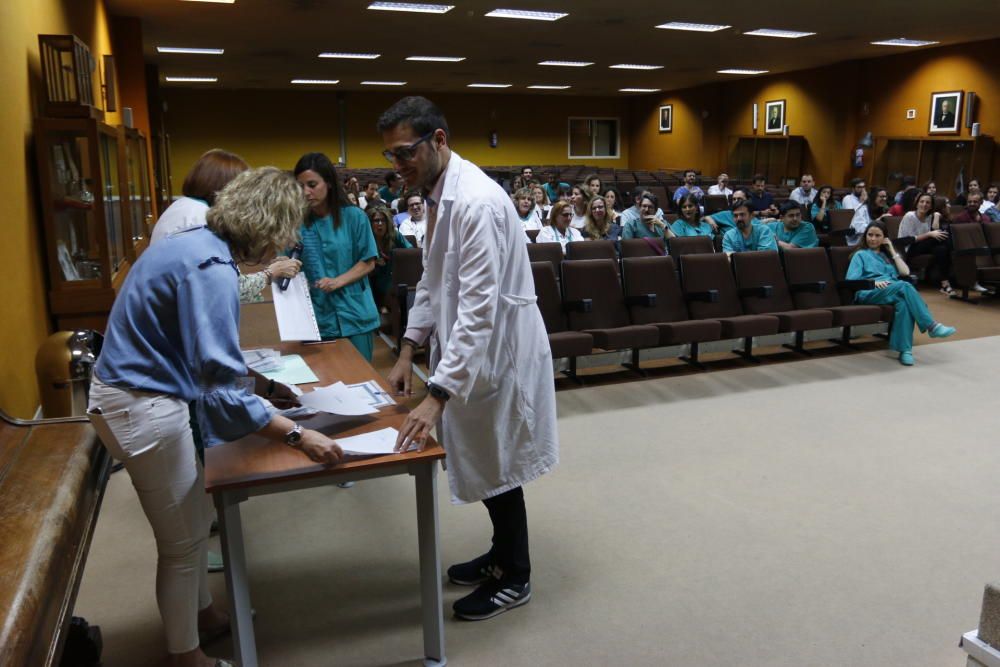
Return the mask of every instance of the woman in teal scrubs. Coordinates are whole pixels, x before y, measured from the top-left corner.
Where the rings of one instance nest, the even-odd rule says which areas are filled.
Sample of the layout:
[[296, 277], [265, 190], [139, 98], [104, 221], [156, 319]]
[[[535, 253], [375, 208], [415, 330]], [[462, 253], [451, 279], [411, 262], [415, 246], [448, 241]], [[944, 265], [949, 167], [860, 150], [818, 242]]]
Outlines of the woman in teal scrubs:
[[923, 332], [927, 332], [930, 337], [943, 338], [955, 334], [955, 329], [934, 320], [926, 304], [911, 283], [899, 280], [899, 276], [909, 276], [909, 269], [901, 255], [897, 252], [888, 238], [885, 224], [877, 220], [869, 224], [865, 231], [864, 240], [853, 254], [846, 276], [847, 280], [870, 280], [874, 282], [874, 289], [857, 291], [854, 302], [861, 304], [881, 304], [894, 306], [895, 311], [890, 336], [890, 349], [898, 351], [900, 364], [912, 366], [914, 362], [912, 354], [914, 324]]
[[325, 340], [348, 338], [364, 357], [372, 361], [374, 334], [379, 325], [379, 315], [367, 277], [374, 269], [378, 251], [368, 219], [358, 207], [349, 204], [332, 162], [323, 153], [310, 153], [303, 156], [295, 166], [294, 173], [304, 191], [311, 210], [301, 230], [303, 269], [309, 282], [313, 306], [321, 336]]
[[678, 203], [680, 214], [670, 227], [674, 234], [679, 237], [702, 236], [713, 238], [718, 228], [711, 219], [702, 217], [697, 197], [689, 193], [683, 196]]

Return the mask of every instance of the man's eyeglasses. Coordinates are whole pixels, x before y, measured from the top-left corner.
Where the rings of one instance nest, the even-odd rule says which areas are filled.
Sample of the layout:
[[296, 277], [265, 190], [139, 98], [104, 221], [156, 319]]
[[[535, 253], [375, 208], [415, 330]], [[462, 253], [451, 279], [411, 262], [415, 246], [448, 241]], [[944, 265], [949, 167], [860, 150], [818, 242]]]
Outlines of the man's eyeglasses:
[[416, 154], [416, 149], [420, 144], [425, 142], [434, 135], [434, 130], [423, 136], [413, 144], [392, 150], [386, 150], [382, 152], [383, 156], [391, 163], [395, 160], [401, 162], [407, 162], [413, 159]]

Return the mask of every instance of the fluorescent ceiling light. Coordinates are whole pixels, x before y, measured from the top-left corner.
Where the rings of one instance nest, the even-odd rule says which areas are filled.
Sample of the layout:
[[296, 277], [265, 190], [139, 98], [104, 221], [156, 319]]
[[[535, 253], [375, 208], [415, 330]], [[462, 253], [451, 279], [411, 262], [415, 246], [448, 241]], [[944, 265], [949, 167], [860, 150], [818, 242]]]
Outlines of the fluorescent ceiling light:
[[661, 69], [665, 66], [659, 65], [628, 64], [617, 64], [609, 66], [609, 68], [614, 69], [637, 70], [654, 70]]
[[368, 6], [368, 9], [375, 10], [409, 12], [420, 13], [443, 14], [453, 9], [454, 5], [446, 5], [419, 3], [391, 2], [383, 2], [374, 2]]
[[496, 9], [484, 15], [488, 17], [509, 18], [519, 19], [549, 21], [556, 21], [568, 15], [567, 13], [538, 11], [533, 11], [510, 9]]
[[618, 90], [621, 92], [647, 93], [660, 92], [661, 89], [657, 88], [622, 88]]
[[175, 47], [166, 47], [158, 46], [156, 50], [160, 53], [179, 54], [219, 55], [224, 54], [224, 49], [212, 48], [197, 48]]
[[406, 82], [400, 81], [362, 81], [361, 85], [388, 86], [402, 86], [406, 84]]
[[746, 35], [759, 36], [795, 39], [815, 35], [815, 32], [805, 32], [786, 30], [762, 28], [743, 33]]
[[177, 77], [165, 76], [165, 81], [170, 82], [204, 83], [213, 83], [218, 81], [218, 77]]
[[379, 58], [381, 54], [367, 53], [351, 53], [329, 52], [323, 52], [317, 57], [324, 58], [347, 59], [357, 59], [370, 60]]
[[538, 63], [538, 65], [547, 66], [579, 67], [585, 67], [593, 65], [593, 62], [575, 61], [566, 61], [546, 60]]
[[467, 85], [467, 87], [476, 88], [509, 88], [512, 84], [485, 83], [484, 83], [472, 83]]
[[292, 84], [309, 85], [334, 85], [339, 83], [339, 80], [308, 79], [294, 79], [290, 81]]
[[730, 25], [707, 24], [682, 22], [670, 22], [658, 25], [655, 28], [675, 30], [702, 32], [714, 32], [730, 28]]
[[544, 90], [565, 90], [570, 88], [572, 86], [566, 85], [530, 85], [526, 87], [529, 89]]
[[407, 61], [434, 62], [460, 62], [465, 60], [465, 57], [437, 56], [411, 56], [406, 58]]
[[767, 73], [769, 70], [746, 69], [738, 68], [733, 68], [729, 69], [718, 70], [717, 73], [724, 74], [749, 75], [755, 75]]
[[929, 41], [915, 40], [904, 38], [897, 38], [893, 39], [870, 42], [874, 45], [894, 46], [917, 47], [938, 44], [938, 41]]

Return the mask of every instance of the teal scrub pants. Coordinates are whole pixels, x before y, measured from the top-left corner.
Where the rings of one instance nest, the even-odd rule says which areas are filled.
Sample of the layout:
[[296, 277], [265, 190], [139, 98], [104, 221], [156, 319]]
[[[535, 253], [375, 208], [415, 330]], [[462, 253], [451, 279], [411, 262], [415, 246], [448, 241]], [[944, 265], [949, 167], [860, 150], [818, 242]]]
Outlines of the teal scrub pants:
[[913, 348], [913, 328], [915, 323], [922, 333], [927, 331], [934, 322], [928, 307], [914, 287], [909, 282], [895, 281], [885, 288], [860, 291], [855, 295], [855, 302], [860, 304], [883, 305], [894, 305], [895, 314], [891, 329], [889, 343], [890, 349], [900, 352], [909, 351]]
[[[374, 342], [374, 331], [344, 337], [350, 341], [363, 357], [369, 362], [373, 360]], [[336, 338], [330, 338], [324, 337], [323, 340], [333, 340]]]

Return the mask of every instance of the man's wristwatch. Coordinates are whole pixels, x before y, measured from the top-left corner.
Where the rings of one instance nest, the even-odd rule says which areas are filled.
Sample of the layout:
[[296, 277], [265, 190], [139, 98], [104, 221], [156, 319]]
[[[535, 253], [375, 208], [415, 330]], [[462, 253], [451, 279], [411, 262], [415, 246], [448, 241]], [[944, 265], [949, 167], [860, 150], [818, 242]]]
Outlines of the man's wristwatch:
[[303, 433], [303, 429], [301, 425], [297, 424], [284, 436], [284, 442], [288, 445], [294, 448], [298, 448], [301, 444]]
[[436, 384], [429, 382], [427, 385], [428, 394], [437, 399], [447, 402], [451, 397], [449, 393]]

